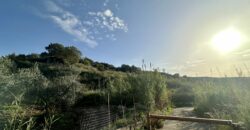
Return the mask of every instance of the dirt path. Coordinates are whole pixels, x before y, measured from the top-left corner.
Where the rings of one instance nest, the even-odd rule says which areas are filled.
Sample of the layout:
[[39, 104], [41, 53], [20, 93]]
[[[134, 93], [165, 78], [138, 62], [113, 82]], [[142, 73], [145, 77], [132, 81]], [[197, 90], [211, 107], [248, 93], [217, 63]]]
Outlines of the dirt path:
[[[200, 123], [188, 122], [174, 121], [166, 120], [164, 124], [164, 127], [161, 129], [159, 130], [214, 130], [211, 125]], [[193, 110], [193, 108], [191, 107], [183, 107], [181, 108], [176, 108], [173, 110], [173, 114], [171, 115], [175, 116], [192, 117], [194, 117]]]

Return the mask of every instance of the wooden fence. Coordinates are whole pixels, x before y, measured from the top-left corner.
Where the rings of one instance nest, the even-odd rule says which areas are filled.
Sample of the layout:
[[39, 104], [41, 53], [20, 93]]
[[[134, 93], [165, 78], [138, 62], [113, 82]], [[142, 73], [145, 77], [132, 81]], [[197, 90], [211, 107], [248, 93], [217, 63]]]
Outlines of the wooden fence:
[[172, 120], [183, 121], [194, 122], [210, 124], [225, 125], [231, 126], [233, 129], [238, 130], [244, 130], [243, 125], [242, 127], [242, 123], [234, 123], [232, 122], [234, 121], [230, 120], [214, 119], [206, 118], [187, 117], [172, 116], [158, 115], [152, 114], [148, 114], [147, 117], [147, 127], [151, 130], [151, 119], [155, 119]]

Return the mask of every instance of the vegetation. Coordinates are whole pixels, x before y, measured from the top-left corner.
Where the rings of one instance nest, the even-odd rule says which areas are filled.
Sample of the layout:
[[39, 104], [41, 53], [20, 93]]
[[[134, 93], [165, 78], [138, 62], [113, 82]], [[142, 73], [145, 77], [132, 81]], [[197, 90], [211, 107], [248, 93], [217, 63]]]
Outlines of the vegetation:
[[[217, 118], [222, 119], [229, 119], [234, 121], [235, 122], [244, 122], [244, 127], [245, 125], [246, 129], [250, 129], [250, 111], [249, 107], [250, 107], [249, 101], [248, 101], [250, 97], [249, 88], [249, 78], [227, 78], [223, 79], [219, 79], [221, 80], [216, 79], [212, 81], [203, 82], [203, 84], [199, 83], [199, 87], [195, 87], [195, 105], [194, 103], [195, 108], [195, 112], [199, 115], [203, 117]], [[222, 129], [224, 128], [219, 128]]]
[[[145, 122], [145, 118], [146, 112], [163, 113], [169, 112], [172, 106], [176, 107], [185, 106], [194, 106], [196, 114], [201, 117], [228, 119], [238, 122], [240, 121], [244, 122], [247, 129], [250, 129], [250, 104], [247, 100], [250, 98], [249, 87], [250, 82], [249, 78], [240, 77], [238, 78], [194, 78], [185, 76], [181, 76], [177, 73], [173, 75], [165, 73], [160, 73], [156, 70], [152, 71], [146, 71], [135, 66], [123, 65], [118, 67], [105, 63], [93, 61], [89, 58], [81, 56], [81, 52], [76, 47], [66, 47], [57, 43], [53, 43], [46, 47], [46, 51], [40, 54], [18, 55], [13, 54], [0, 58], [0, 108], [1, 110], [0, 129], [10, 130], [15, 129], [49, 129], [71, 129], [79, 118], [74, 110], [80, 107], [93, 107], [105, 105], [109, 105], [118, 109], [117, 114], [121, 116], [114, 124], [113, 128], [129, 125], [134, 122], [140, 121]], [[153, 123], [155, 128], [162, 127], [163, 123], [161, 120], [157, 120]], [[228, 129], [225, 126], [218, 129]]]
[[[172, 101], [175, 106], [188, 106], [192, 105], [195, 109], [195, 113], [200, 117], [221, 119], [225, 119], [232, 120], [237, 123], [240, 122], [244, 123], [243, 127], [246, 127], [246, 129], [250, 129], [250, 108], [249, 110], [250, 105], [248, 101], [250, 97], [249, 88], [250, 81], [248, 77], [237, 77], [233, 78], [187, 78], [169, 79], [168, 84], [169, 88], [173, 91], [172, 97]], [[230, 127], [224, 126], [218, 126], [217, 129], [231, 129]]]
[[[136, 109], [139, 113], [148, 111], [165, 110], [171, 105], [165, 77], [157, 71], [151, 72], [142, 71], [141, 69], [134, 66], [124, 65], [118, 67], [105, 63], [96, 62], [88, 58], [82, 58], [81, 53], [76, 47], [66, 47], [57, 43], [53, 43], [45, 47], [46, 51], [40, 54], [18, 55], [12, 54], [0, 59], [0, 90], [1, 122], [0, 129], [38, 129], [69, 129], [74, 123], [79, 117], [74, 113], [74, 109], [81, 107], [90, 107], [110, 104], [112, 106], [122, 106], [128, 109]], [[131, 120], [136, 116], [128, 111], [125, 117]], [[139, 120], [140, 114], [136, 114]], [[123, 124], [118, 121], [117, 124]]]
[[193, 86], [194, 86], [193, 82], [190, 82], [189, 79], [191, 78], [184, 78], [186, 77], [180, 78], [182, 77], [176, 78], [174, 75], [174, 78], [167, 78], [167, 84], [169, 87], [172, 93], [171, 96], [173, 106], [178, 107], [189, 106], [193, 106], [194, 100], [194, 93]]

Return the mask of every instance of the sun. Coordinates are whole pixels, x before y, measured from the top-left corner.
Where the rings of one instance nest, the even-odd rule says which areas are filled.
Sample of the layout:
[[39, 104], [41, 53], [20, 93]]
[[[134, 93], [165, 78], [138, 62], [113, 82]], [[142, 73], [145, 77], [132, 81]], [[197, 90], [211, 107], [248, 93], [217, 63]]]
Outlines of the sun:
[[241, 33], [236, 29], [232, 27], [228, 28], [222, 31], [215, 35], [212, 39], [212, 44], [214, 48], [222, 53], [226, 53], [231, 52], [235, 50], [239, 47], [240, 47], [240, 46], [242, 42], [242, 38], [243, 40]]

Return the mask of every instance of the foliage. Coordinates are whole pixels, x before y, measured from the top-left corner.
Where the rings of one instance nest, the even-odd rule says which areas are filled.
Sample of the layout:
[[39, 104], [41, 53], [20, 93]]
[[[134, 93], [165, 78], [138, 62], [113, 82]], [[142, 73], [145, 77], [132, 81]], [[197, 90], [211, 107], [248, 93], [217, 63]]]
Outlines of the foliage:
[[[195, 112], [197, 116], [209, 118], [226, 119], [233, 120], [233, 122], [244, 122], [247, 130], [250, 128], [250, 105], [248, 100], [250, 99], [249, 86], [250, 82], [249, 77], [221, 78], [208, 78], [198, 77], [194, 78], [188, 77], [183, 77], [178, 78], [168, 77], [167, 82], [168, 86], [172, 92], [172, 103], [176, 106], [183, 106], [190, 105], [189, 103], [193, 104], [195, 108]], [[222, 126], [218, 126], [217, 129], [231, 129], [228, 127]]]
[[168, 105], [169, 105], [168, 93], [167, 89], [166, 82], [165, 78], [161, 76], [158, 72], [150, 72], [146, 73], [141, 73], [137, 75], [131, 77], [130, 82], [133, 86], [135, 86], [132, 90], [133, 95], [134, 93], [135, 101], [142, 105], [148, 107], [146, 108], [150, 110], [154, 107], [155, 107], [159, 109], [162, 109]]
[[94, 62], [94, 61], [86, 57], [85, 58], [80, 60], [80, 64], [81, 63], [85, 65], [92, 66]]
[[[250, 95], [248, 86], [249, 78], [248, 80], [246, 79], [238, 78], [238, 80], [232, 79], [230, 81], [229, 77], [228, 79], [220, 79], [220, 81], [217, 80], [204, 82], [202, 84], [198, 82], [199, 86], [200, 87], [195, 87], [195, 112], [199, 115], [205, 117], [209, 117], [223, 119], [229, 119], [234, 121], [235, 122], [244, 122], [248, 130], [250, 127], [250, 108], [249, 110], [250, 105], [249, 101]], [[223, 80], [228, 82], [222, 82]], [[222, 129], [221, 126], [220, 129]]]
[[18, 70], [17, 71], [13, 73], [11, 68], [14, 68], [15, 65], [10, 61], [7, 59], [2, 59], [2, 60], [0, 63], [0, 70], [1, 74], [0, 79], [0, 96], [1, 98], [0, 103], [3, 104], [12, 102], [14, 100], [14, 96], [12, 95], [19, 95], [24, 93], [24, 96], [26, 96], [26, 94], [25, 92], [31, 90], [29, 89], [38, 88], [44, 86], [46, 86], [46, 80], [41, 74], [37, 66], [33, 67], [35, 68]]
[[194, 97], [193, 86], [195, 85], [186, 78], [177, 78], [179, 79], [173, 78], [167, 78], [167, 84], [171, 91], [172, 91], [171, 96], [171, 100], [173, 105], [177, 107], [190, 106], [192, 106], [194, 101]]
[[87, 92], [83, 94], [80, 96], [79, 97], [75, 104], [75, 106], [79, 107], [79, 106], [83, 107], [96, 106], [106, 105], [107, 103], [107, 97], [104, 92], [98, 91], [91, 91]]
[[[61, 129], [59, 124], [56, 122], [64, 122], [70, 118], [77, 119], [77, 114], [76, 116], [70, 111], [76, 107], [87, 106], [95, 106], [106, 105], [109, 97], [110, 105], [120, 106], [119, 105], [131, 108], [135, 108], [141, 111], [159, 109], [163, 110], [170, 105], [169, 98], [169, 91], [167, 90], [166, 79], [162, 74], [156, 71], [154, 72], [145, 72], [134, 66], [124, 65], [117, 67], [106, 63], [93, 61], [88, 58], [81, 59], [81, 52], [74, 47], [66, 47], [61, 44], [53, 43], [46, 47], [47, 51], [40, 54], [34, 54], [34, 53], [26, 55], [20, 54], [21, 55], [12, 54], [6, 57], [0, 59], [0, 106], [10, 106], [11, 103], [16, 100], [15, 95], [23, 95], [22, 102], [17, 105], [21, 106], [16, 109], [8, 109], [9, 114], [22, 113], [25, 118], [21, 119], [21, 115], [17, 118], [13, 116], [13, 119], [28, 122], [22, 127], [34, 125], [34, 127], [38, 128], [52, 129], [57, 128]], [[32, 115], [27, 116], [26, 110], [35, 110], [39, 111], [39, 115]], [[64, 123], [64, 128], [71, 128], [69, 126], [73, 124], [75, 120], [71, 120], [70, 123]], [[54, 114], [63, 116], [59, 120], [56, 115]], [[14, 123], [21, 124], [24, 122], [18, 123], [15, 120]]]
[[108, 92], [111, 96], [111, 104], [117, 105], [132, 106], [133, 106], [133, 96], [131, 92], [132, 91], [132, 87], [134, 87], [128, 82], [128, 78], [126, 76], [125, 78], [121, 77], [117, 77], [114, 79], [110, 79], [108, 83], [108, 90], [107, 90]]
[[192, 106], [194, 101], [194, 93], [192, 87], [181, 87], [179, 88], [174, 90], [173, 94], [172, 95], [172, 102], [174, 106], [179, 107], [188, 106]]
[[44, 48], [48, 51], [48, 52], [47, 56], [51, 58], [53, 58], [53, 63], [55, 60], [55, 62], [59, 61], [59, 62], [61, 61], [66, 64], [71, 64], [78, 63], [81, 57], [81, 52], [76, 48], [72, 46], [66, 47], [65, 48], [62, 44], [56, 43], [52, 43], [48, 46]]
[[117, 69], [118, 71], [127, 72], [131, 72], [129, 73], [135, 72], [139, 72], [140, 70], [141, 69], [133, 65], [131, 66], [123, 64], [123, 65], [120, 66], [122, 67], [118, 67]]
[[88, 88], [95, 89], [105, 89], [107, 85], [106, 86], [108, 78], [109, 77], [107, 77], [102, 74], [94, 72], [81, 72], [80, 75], [80, 83], [85, 84]]
[[[5, 123], [5, 128], [6, 130], [11, 129], [23, 129], [25, 126], [27, 130], [32, 128], [35, 122], [34, 118], [32, 116], [28, 115], [26, 108], [24, 106], [37, 104], [38, 106], [37, 102], [42, 98], [38, 95], [42, 94], [40, 92], [47, 88], [49, 83], [49, 82], [40, 72], [38, 68], [39, 67], [35, 65], [35, 67], [28, 69], [22, 69], [14, 71], [12, 71], [15, 66], [11, 61], [5, 58], [2, 58], [0, 64], [0, 73], [1, 71], [0, 80], [0, 89], [1, 91], [0, 96], [1, 98], [0, 105], [6, 107], [1, 108], [3, 111], [3, 119]], [[21, 97], [18, 96], [21, 95]]]
[[126, 127], [128, 124], [128, 123], [127, 119], [118, 119], [115, 123], [116, 128]]
[[152, 129], [158, 129], [163, 128], [164, 124], [164, 120], [161, 120], [157, 119], [155, 120], [151, 120], [151, 123]]
[[51, 130], [53, 124], [61, 118], [58, 118], [54, 115], [49, 115], [49, 116], [44, 118], [44, 129], [49, 130]]
[[5, 120], [5, 122], [4, 126], [0, 125], [0, 128], [5, 127], [2, 129], [7, 130], [22, 130], [20, 129], [31, 130], [35, 125], [35, 121], [33, 117], [26, 117], [25, 114], [25, 110], [21, 105], [22, 95], [15, 97], [15, 100], [9, 105], [4, 106], [1, 115], [2, 120]]

